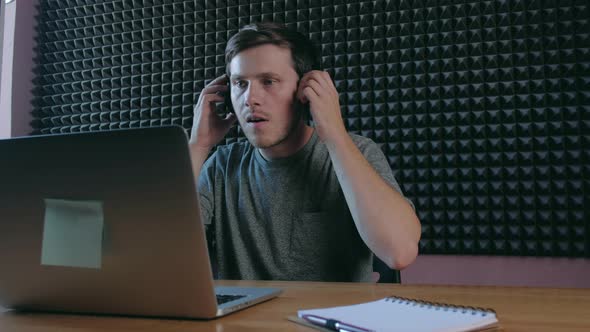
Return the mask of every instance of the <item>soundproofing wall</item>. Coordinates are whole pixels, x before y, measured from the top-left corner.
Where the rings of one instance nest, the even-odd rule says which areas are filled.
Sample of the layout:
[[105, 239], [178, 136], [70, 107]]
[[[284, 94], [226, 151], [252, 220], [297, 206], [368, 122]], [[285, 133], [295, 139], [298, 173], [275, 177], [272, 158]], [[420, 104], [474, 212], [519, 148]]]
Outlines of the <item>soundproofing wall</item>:
[[[177, 124], [188, 130], [192, 123], [193, 107], [204, 84], [224, 72], [224, 48], [228, 38], [246, 23], [277, 20], [304, 33], [321, 46], [324, 68], [331, 73], [340, 94], [342, 113], [349, 131], [367, 136], [379, 143], [406, 194], [414, 201], [423, 229], [419, 252], [433, 254], [480, 254], [590, 257], [589, 193], [590, 189], [590, 8], [588, 1], [525, 1], [521, 0], [471, 1], [420, 0], [378, 1], [269, 1], [41, 0], [38, 19], [33, 134], [68, 133]], [[230, 134], [225, 143], [244, 139], [237, 129]]]

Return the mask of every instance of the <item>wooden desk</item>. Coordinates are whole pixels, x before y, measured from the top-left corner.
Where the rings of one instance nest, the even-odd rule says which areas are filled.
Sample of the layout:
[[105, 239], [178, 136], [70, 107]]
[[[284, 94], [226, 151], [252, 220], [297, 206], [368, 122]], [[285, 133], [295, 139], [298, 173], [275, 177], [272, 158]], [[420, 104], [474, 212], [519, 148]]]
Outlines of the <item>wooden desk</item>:
[[99, 316], [8, 312], [0, 314], [0, 332], [36, 332], [121, 331], [214, 331], [218, 332], [237, 331], [315, 331], [286, 320], [287, 316], [296, 314], [297, 309], [342, 305], [374, 300], [392, 295], [425, 299], [426, 300], [493, 308], [497, 312], [502, 330], [507, 331], [590, 331], [590, 289], [517, 288], [501, 287], [445, 286], [412, 286], [392, 284], [334, 283], [299, 282], [240, 282], [220, 281], [219, 284], [230, 285], [254, 285], [284, 288], [284, 292], [280, 297], [219, 319], [208, 321], [174, 320]]

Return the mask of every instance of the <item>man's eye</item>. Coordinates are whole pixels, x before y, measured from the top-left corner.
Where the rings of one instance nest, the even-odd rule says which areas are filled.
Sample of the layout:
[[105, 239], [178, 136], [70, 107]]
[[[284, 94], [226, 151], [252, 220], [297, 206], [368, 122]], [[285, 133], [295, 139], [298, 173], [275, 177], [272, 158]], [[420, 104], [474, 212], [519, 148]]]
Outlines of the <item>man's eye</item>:
[[246, 81], [238, 80], [240, 81], [236, 81], [235, 80], [234, 85], [240, 88], [243, 88], [247, 86], [247, 82]]
[[270, 80], [265, 80], [263, 81], [264, 85], [270, 85], [274, 84], [274, 80], [272, 80], [268, 79]]

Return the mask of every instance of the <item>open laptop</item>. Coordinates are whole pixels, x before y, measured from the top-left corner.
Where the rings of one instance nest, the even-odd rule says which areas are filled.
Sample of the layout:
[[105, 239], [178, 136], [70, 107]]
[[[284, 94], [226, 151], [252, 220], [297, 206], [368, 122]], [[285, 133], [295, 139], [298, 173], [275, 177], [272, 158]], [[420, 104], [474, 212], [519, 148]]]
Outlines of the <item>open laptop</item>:
[[165, 127], [72, 134], [37, 136], [0, 140], [0, 307], [29, 310], [206, 319], [218, 317], [277, 296], [281, 289], [214, 287], [204, 230], [201, 220], [185, 131], [180, 127]]

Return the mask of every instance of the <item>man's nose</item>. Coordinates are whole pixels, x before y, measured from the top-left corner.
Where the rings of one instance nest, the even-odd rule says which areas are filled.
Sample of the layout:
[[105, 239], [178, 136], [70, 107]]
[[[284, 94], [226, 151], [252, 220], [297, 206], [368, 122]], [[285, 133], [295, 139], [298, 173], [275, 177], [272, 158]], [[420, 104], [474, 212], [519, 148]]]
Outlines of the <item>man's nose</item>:
[[262, 89], [255, 83], [251, 83], [250, 85], [249, 83], [246, 93], [246, 106], [251, 107], [260, 105], [262, 96], [261, 97]]

